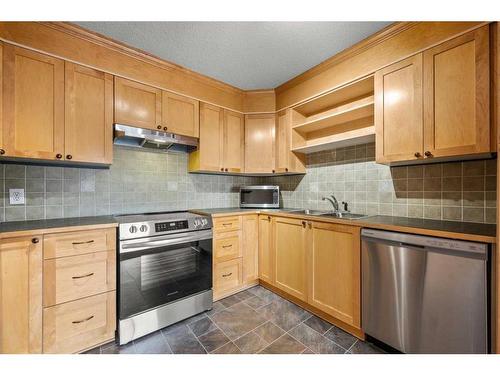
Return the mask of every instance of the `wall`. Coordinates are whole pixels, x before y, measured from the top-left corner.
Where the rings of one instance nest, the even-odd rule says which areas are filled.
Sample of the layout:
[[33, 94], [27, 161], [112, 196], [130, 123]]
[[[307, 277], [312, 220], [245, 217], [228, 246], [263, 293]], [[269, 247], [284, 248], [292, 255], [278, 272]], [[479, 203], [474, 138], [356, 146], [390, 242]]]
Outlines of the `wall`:
[[389, 167], [375, 163], [375, 144], [363, 145], [310, 154], [307, 159], [307, 172], [306, 176], [276, 177], [270, 178], [267, 182], [280, 185], [282, 191], [283, 205], [287, 207], [322, 209], [331, 209], [331, 203], [321, 200], [322, 197], [334, 193], [339, 201], [348, 201], [351, 211], [358, 213], [376, 214], [435, 219], [496, 223], [496, 159], [489, 160], [443, 163], [403, 167]]
[[[0, 199], [0, 221], [26, 220], [146, 212], [195, 208], [225, 207], [238, 206], [239, 186], [258, 182], [257, 178], [192, 174], [187, 173], [187, 154], [168, 154], [114, 147], [114, 158], [112, 166], [108, 169], [72, 168], [6, 164], [0, 166], [0, 182], [4, 199]], [[9, 204], [8, 192], [9, 188], [25, 188], [26, 204], [13, 206]]]

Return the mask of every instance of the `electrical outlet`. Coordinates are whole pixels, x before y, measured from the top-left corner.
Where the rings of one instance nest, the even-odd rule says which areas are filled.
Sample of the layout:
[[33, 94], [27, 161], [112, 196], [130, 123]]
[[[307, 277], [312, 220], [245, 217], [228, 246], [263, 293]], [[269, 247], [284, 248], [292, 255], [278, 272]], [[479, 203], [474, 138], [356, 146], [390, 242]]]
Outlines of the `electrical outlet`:
[[10, 203], [12, 205], [21, 205], [25, 203], [25, 200], [24, 189], [9, 189], [9, 193]]

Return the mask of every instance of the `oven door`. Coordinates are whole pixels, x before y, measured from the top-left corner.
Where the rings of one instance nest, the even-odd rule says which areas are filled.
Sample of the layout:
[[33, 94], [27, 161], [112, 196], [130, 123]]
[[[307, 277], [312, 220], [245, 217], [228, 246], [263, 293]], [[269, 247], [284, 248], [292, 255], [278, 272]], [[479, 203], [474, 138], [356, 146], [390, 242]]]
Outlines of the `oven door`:
[[180, 299], [212, 288], [212, 229], [200, 231], [129, 240], [120, 241], [120, 265], [119, 316], [122, 320]]

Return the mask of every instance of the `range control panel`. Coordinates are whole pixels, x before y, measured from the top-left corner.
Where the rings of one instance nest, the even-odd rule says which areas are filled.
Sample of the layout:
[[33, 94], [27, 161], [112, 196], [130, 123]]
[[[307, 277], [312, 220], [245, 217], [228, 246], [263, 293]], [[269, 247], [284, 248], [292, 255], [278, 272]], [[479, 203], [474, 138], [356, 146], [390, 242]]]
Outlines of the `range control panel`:
[[175, 221], [167, 222], [155, 223], [155, 231], [158, 232], [172, 231], [177, 230], [188, 229], [188, 222], [187, 220], [183, 220], [181, 221]]

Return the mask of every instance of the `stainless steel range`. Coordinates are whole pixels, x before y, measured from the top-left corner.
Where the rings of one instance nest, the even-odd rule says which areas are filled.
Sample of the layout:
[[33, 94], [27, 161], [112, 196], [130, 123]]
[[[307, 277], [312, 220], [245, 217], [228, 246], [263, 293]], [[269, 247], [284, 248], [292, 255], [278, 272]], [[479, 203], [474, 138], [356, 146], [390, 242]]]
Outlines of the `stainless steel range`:
[[181, 211], [172, 212], [116, 216], [119, 223], [119, 288], [118, 292], [119, 344], [126, 344], [132, 340], [212, 308], [212, 221], [209, 217]]

